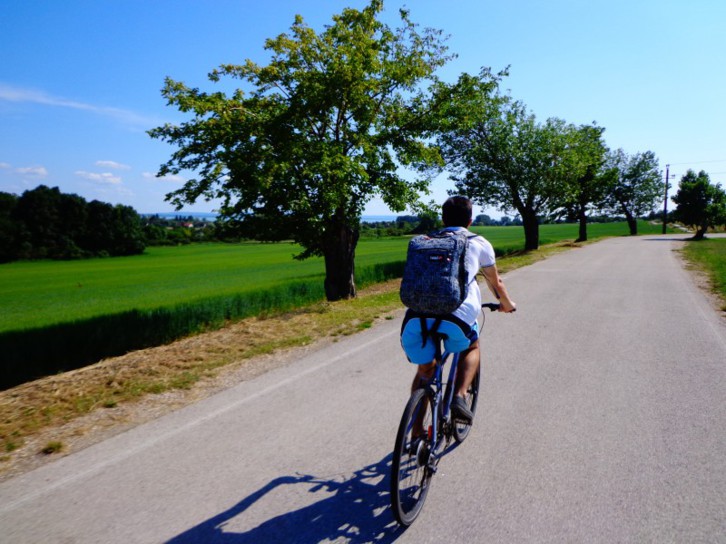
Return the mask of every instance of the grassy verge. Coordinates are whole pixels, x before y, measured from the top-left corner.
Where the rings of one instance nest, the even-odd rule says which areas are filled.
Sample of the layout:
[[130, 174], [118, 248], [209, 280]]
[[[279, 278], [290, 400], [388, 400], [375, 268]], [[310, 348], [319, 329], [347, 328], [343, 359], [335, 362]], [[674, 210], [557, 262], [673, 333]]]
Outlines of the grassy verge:
[[707, 239], [699, 241], [690, 241], [686, 243], [683, 252], [686, 258], [693, 266], [702, 271], [708, 276], [711, 284], [712, 291], [720, 297], [721, 301], [721, 310], [726, 312], [726, 239], [721, 238], [719, 239]]

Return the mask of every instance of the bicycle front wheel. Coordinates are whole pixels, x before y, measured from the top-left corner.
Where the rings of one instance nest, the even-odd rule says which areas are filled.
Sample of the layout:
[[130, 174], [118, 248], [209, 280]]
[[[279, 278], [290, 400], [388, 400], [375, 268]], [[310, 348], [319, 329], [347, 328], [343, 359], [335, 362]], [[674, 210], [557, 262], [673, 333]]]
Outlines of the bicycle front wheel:
[[432, 433], [432, 403], [429, 395], [425, 389], [416, 389], [409, 400], [400, 423], [393, 454], [391, 481], [391, 499], [394, 516], [401, 525], [408, 526], [416, 519], [426, 499], [432, 474], [428, 466]]

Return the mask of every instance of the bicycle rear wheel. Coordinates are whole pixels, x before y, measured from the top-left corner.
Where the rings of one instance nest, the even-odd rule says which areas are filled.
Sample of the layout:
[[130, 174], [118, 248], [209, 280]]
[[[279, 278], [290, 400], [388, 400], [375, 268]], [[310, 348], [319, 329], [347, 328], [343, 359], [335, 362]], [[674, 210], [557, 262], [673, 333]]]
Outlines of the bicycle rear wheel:
[[[472, 413], [475, 414], [477, 405], [480, 380], [480, 369], [478, 369], [471, 384], [468, 389], [465, 398], [466, 403]], [[462, 423], [458, 422], [454, 422], [453, 433], [455, 440], [460, 443], [464, 441], [468, 435], [471, 429], [471, 424]]]
[[400, 423], [393, 454], [391, 481], [391, 500], [394, 516], [401, 525], [408, 526], [416, 519], [426, 499], [432, 474], [428, 466], [430, 454], [432, 415], [430, 395], [423, 389], [416, 389], [409, 400]]

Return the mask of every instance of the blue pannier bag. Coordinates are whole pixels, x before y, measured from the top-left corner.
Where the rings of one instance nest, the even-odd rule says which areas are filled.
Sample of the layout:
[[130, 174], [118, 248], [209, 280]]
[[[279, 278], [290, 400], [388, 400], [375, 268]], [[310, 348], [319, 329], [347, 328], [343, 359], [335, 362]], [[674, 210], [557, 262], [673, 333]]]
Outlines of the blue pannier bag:
[[432, 315], [444, 315], [449, 314], [459, 307], [466, 298], [468, 287], [465, 262], [469, 239], [476, 236], [471, 234], [466, 230], [444, 230], [417, 236], [410, 240], [407, 253], [407, 258], [400, 290], [400, 297], [403, 304], [415, 312]]

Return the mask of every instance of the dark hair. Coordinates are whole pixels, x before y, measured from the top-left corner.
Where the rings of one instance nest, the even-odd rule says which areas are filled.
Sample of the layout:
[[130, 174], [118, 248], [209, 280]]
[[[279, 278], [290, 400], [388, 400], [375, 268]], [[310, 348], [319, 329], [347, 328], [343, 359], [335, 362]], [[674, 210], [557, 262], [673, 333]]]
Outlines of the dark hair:
[[472, 218], [472, 202], [467, 198], [463, 196], [452, 196], [445, 201], [442, 207], [442, 219], [446, 227], [455, 227], [453, 226], [468, 227]]

